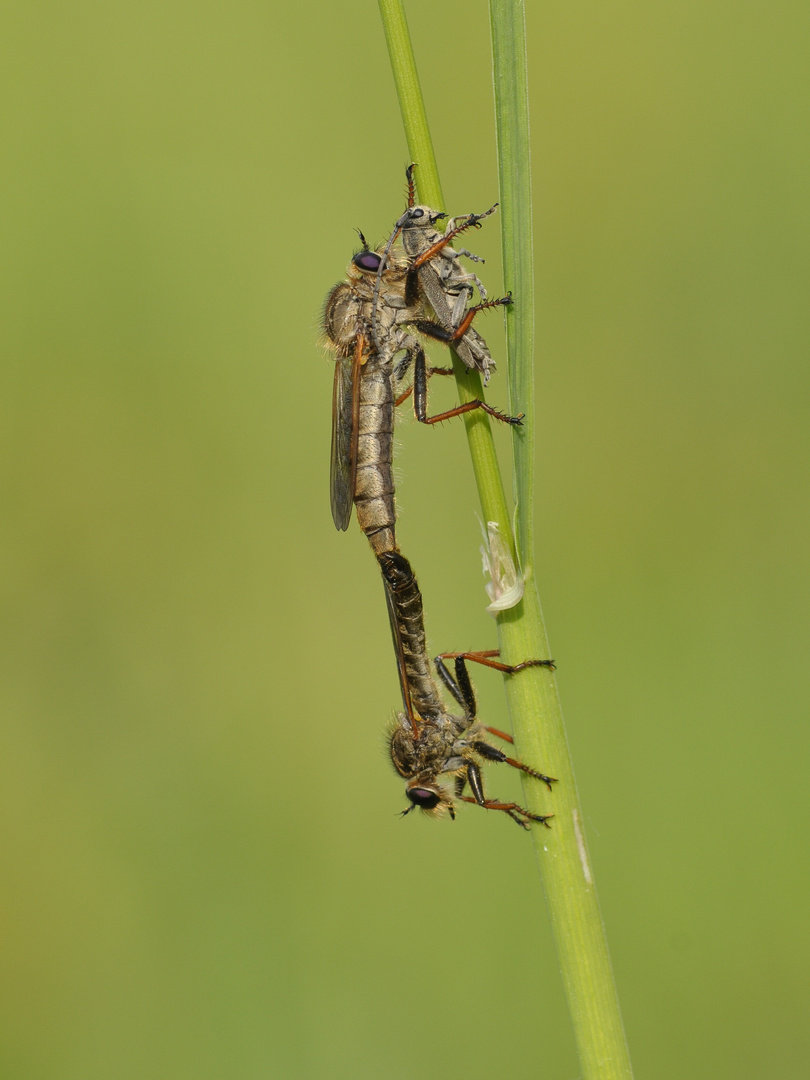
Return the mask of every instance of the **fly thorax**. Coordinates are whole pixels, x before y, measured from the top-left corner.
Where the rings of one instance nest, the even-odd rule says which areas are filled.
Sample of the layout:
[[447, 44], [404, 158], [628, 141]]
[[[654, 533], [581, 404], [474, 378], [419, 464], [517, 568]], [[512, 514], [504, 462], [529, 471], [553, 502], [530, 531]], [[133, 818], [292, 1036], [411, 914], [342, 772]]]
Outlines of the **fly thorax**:
[[343, 355], [347, 355], [353, 346], [357, 331], [357, 324], [359, 316], [359, 306], [349, 286], [343, 282], [334, 287], [327, 298], [324, 309], [323, 322], [324, 333]]
[[421, 764], [415, 749], [412, 726], [407, 714], [399, 713], [389, 737], [389, 747], [391, 759], [395, 769], [400, 776], [406, 779], [412, 778], [421, 769]]

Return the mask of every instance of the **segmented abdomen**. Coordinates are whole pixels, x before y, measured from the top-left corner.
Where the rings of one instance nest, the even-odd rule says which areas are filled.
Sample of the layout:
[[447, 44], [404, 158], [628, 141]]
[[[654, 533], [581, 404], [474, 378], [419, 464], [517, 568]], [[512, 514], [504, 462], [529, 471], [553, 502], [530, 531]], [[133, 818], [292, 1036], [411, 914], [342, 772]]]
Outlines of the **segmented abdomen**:
[[358, 523], [367, 536], [376, 555], [396, 549], [394, 491], [392, 463], [393, 447], [394, 404], [390, 373], [385, 367], [370, 360], [359, 374], [360, 379], [355, 503]]
[[439, 691], [431, 674], [425, 634], [422, 596], [409, 562], [401, 553], [392, 551], [381, 555], [379, 561], [386, 587], [389, 604], [389, 611], [397, 654], [401, 657], [404, 670], [401, 674], [407, 683], [412, 706], [418, 717], [429, 719], [443, 712]]

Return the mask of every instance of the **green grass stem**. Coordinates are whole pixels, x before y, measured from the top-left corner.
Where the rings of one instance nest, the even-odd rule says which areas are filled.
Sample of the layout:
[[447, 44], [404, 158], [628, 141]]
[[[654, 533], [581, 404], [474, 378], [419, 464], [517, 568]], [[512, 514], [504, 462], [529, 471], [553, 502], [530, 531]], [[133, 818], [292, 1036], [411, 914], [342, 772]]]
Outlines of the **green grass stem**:
[[[536, 669], [505, 680], [517, 750], [524, 759], [552, 769], [559, 780], [553, 795], [556, 814], [552, 836], [534, 829], [534, 838], [583, 1074], [587, 1080], [630, 1080], [632, 1071], [596, 888], [590, 866], [581, 811], [555, 678]], [[501, 651], [510, 662], [529, 655], [549, 656], [533, 561], [534, 553], [533, 511], [535, 470], [534, 317], [535, 312], [527, 52], [523, 0], [490, 0], [490, 14], [505, 288], [512, 291], [516, 301], [507, 312], [507, 350], [511, 408], [524, 410], [530, 422], [512, 433], [518, 553], [527, 580], [522, 604], [499, 617]], [[528, 797], [533, 789], [524, 783]]]
[[[523, 601], [497, 616], [501, 656], [508, 662], [549, 655], [533, 564], [534, 417], [534, 291], [528, 93], [524, 8], [522, 0], [490, 0], [490, 8], [505, 284], [517, 301], [507, 314], [507, 345], [510, 410], [526, 412], [526, 426], [513, 432], [513, 458], [516, 507], [516, 548], [488, 417], [479, 413], [464, 417], [484, 518], [496, 522], [527, 577]], [[506, 678], [506, 692], [519, 756], [559, 778], [552, 795], [532, 780], [524, 784], [526, 805], [536, 813], [555, 813], [551, 832], [539, 827], [532, 829], [584, 1080], [630, 1080], [632, 1072], [589, 855], [554, 673], [537, 667]], [[402, 0], [378, 0], [411, 158], [418, 163], [419, 199], [438, 209], [445, 208]], [[461, 401], [481, 394], [480, 378], [471, 376], [456, 357], [454, 362]]]

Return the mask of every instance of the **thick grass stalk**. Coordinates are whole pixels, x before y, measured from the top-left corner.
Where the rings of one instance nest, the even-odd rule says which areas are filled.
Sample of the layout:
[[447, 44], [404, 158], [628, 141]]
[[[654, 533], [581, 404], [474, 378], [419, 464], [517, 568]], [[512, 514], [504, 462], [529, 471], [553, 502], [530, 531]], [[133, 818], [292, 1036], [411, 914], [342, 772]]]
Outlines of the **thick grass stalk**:
[[[598, 899], [588, 856], [583, 821], [554, 677], [508, 678], [507, 693], [517, 746], [526, 760], [543, 762], [560, 778], [553, 794], [557, 816], [551, 838], [535, 830], [535, 842], [584, 1077], [588, 1080], [629, 1080], [632, 1072]], [[511, 408], [522, 408], [534, 422], [534, 276], [527, 65], [524, 0], [490, 0], [494, 85], [505, 286], [514, 292], [516, 302], [507, 314], [507, 347]], [[534, 423], [513, 433], [518, 553], [527, 578], [522, 606], [501, 619], [502, 653], [511, 661], [523, 655], [549, 655], [533, 563]]]
[[[524, 411], [528, 419], [525, 429], [514, 432], [514, 469], [519, 547], [515, 546], [488, 417], [478, 412], [465, 417], [475, 476], [485, 520], [498, 522], [502, 536], [517, 555], [527, 578], [525, 596], [517, 606], [497, 615], [501, 656], [509, 662], [549, 655], [533, 567], [534, 395], [534, 302], [527, 79], [524, 15], [522, 0], [490, 0], [503, 238], [505, 283], [517, 300], [507, 317], [511, 411]], [[630, 1080], [632, 1074], [587, 847], [554, 674], [537, 667], [506, 679], [507, 694], [519, 756], [558, 776], [553, 796], [531, 782], [525, 785], [525, 804], [536, 813], [554, 812], [553, 830], [532, 829], [577, 1044], [585, 1080]], [[442, 194], [402, 0], [379, 0], [410, 156], [417, 162], [420, 200], [442, 210]], [[472, 378], [456, 358], [454, 362], [461, 401], [481, 394], [480, 378]]]

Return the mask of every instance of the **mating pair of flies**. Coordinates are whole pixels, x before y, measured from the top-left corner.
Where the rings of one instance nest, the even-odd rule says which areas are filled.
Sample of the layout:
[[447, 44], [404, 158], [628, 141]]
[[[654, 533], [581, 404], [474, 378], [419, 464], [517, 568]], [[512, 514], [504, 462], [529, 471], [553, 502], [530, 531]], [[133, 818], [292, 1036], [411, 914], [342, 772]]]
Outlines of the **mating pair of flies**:
[[[405, 712], [397, 714], [389, 739], [392, 764], [406, 783], [407, 813], [417, 807], [433, 815], [454, 814], [456, 800], [502, 811], [526, 829], [532, 821], [546, 824], [548, 819], [512, 803], [486, 798], [480, 766], [487, 761], [504, 762], [551, 786], [554, 779], [532, 769], [487, 741], [487, 732], [511, 743], [511, 736], [478, 723], [474, 691], [466, 665], [469, 660], [513, 675], [528, 666], [554, 666], [550, 660], [530, 660], [512, 667], [494, 659], [498, 651], [441, 654], [434, 662], [439, 679], [463, 711], [463, 716], [448, 713], [432, 674], [426, 643], [422, 598], [412, 567], [396, 546], [393, 459], [394, 409], [412, 395], [416, 420], [430, 425], [479, 408], [504, 424], [521, 424], [522, 415], [512, 417], [477, 399], [430, 417], [426, 406], [429, 376], [452, 374], [452, 368], [430, 367], [418, 335], [449, 345], [469, 369], [482, 373], [485, 385], [495, 365], [485, 341], [471, 323], [480, 310], [512, 303], [511, 295], [490, 301], [477, 274], [465, 271], [458, 257], [482, 261], [470, 252], [449, 246], [464, 231], [476, 227], [497, 208], [449, 220], [442, 234], [435, 225], [447, 215], [415, 202], [414, 165], [407, 170], [408, 204], [385, 245], [372, 251], [360, 232], [362, 247], [349, 264], [346, 280], [337, 284], [328, 295], [323, 314], [324, 333], [335, 358], [331, 460], [331, 508], [336, 528], [347, 529], [353, 508], [377, 558], [382, 574]], [[477, 288], [481, 303], [469, 305]], [[454, 674], [444, 663], [454, 660]]]

